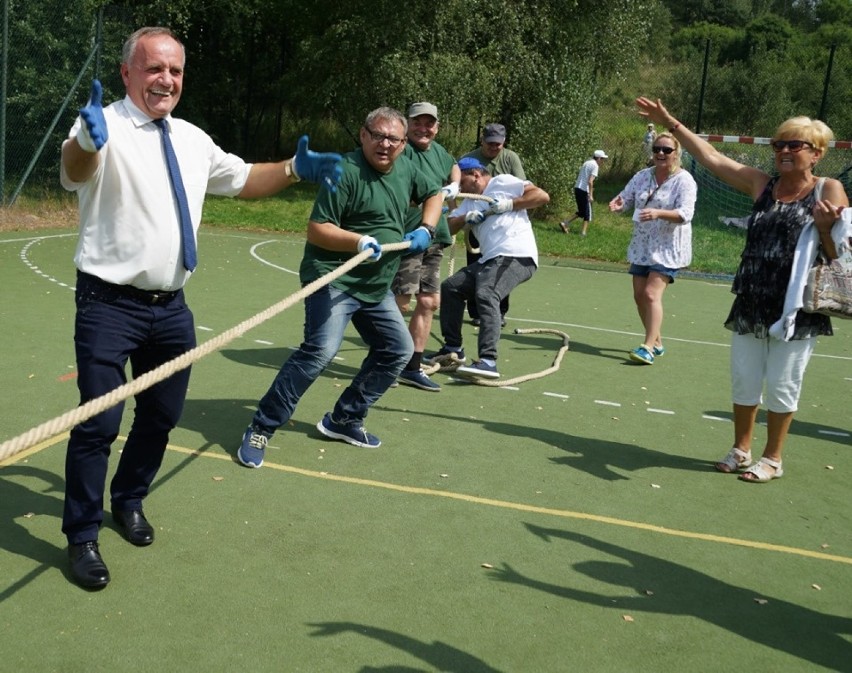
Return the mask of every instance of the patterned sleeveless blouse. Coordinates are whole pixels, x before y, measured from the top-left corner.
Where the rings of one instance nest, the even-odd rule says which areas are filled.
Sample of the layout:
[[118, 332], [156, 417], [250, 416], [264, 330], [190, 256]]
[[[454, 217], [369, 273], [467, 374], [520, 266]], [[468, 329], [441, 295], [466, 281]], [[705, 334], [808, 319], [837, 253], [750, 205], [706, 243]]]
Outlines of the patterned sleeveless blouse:
[[[726, 328], [739, 334], [753, 334], [757, 338], [768, 338], [768, 328], [782, 316], [786, 292], [792, 269], [794, 253], [802, 228], [813, 219], [812, 212], [816, 197], [813, 191], [801, 200], [786, 204], [775, 201], [772, 196], [773, 188], [778, 178], [773, 176], [755, 203], [748, 225], [745, 248], [733, 282], [732, 291], [736, 296], [725, 324]], [[796, 317], [793, 340], [833, 334], [829, 316], [804, 312], [800, 310]]]

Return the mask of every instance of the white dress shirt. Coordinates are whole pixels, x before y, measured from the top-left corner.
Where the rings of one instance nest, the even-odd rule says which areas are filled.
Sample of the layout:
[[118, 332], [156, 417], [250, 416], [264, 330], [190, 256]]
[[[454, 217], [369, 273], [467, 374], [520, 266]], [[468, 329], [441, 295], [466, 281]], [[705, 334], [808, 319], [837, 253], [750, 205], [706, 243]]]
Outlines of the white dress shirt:
[[[71, 181], [62, 167], [60, 181], [65, 189], [77, 192], [79, 201], [80, 232], [74, 260], [78, 269], [113, 284], [130, 285], [141, 289], [170, 291], [182, 288], [191, 273], [183, 267], [181, 233], [178, 214], [162, 146], [161, 134], [154, 122], [127, 98], [103, 109], [109, 137], [101, 151], [98, 168], [92, 177], [81, 183]], [[185, 121], [168, 116], [170, 134], [180, 168], [196, 238], [206, 193], [236, 197], [241, 192], [247, 180], [251, 166], [235, 155], [224, 152], [204, 131]], [[82, 122], [79, 116], [68, 135], [74, 138]]]

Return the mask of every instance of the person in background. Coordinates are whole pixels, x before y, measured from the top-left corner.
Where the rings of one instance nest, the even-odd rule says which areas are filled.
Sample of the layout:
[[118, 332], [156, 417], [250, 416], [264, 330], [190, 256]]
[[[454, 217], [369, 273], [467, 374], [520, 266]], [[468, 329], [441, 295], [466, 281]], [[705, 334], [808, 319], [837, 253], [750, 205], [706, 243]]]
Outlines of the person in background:
[[[185, 302], [183, 287], [197, 265], [196, 234], [206, 193], [249, 198], [273, 195], [302, 178], [333, 189], [340, 176], [340, 155], [311, 153], [306, 136], [300, 139], [295, 158], [276, 163], [249, 164], [221, 149], [199, 128], [172, 115], [183, 93], [185, 47], [168, 27], [147, 27], [136, 31], [124, 43], [120, 71], [127, 95], [103, 109], [101, 84], [95, 79], [90, 98], [62, 146], [60, 181], [65, 189], [78, 193], [80, 230], [74, 261], [77, 268], [75, 335], [78, 386], [82, 405], [125, 384], [128, 359], [135, 378], [191, 350], [196, 344], [193, 316]], [[124, 406], [122, 402], [71, 429], [65, 467], [66, 487], [62, 529], [67, 538], [72, 578], [83, 587], [95, 589], [106, 586], [111, 578], [99, 550], [98, 535], [104, 512], [104, 492], [111, 446], [118, 434]], [[161, 464], [170, 433], [181, 417], [191, 371], [188, 367], [135, 396], [135, 416], [110, 486], [111, 513], [122, 535], [135, 546], [152, 544], [155, 534], [141, 507]]]
[[481, 245], [482, 257], [446, 279], [441, 286], [442, 308], [440, 318], [444, 347], [424, 361], [432, 364], [454, 356], [457, 361], [465, 363], [461, 330], [465, 299], [473, 295], [480, 309], [481, 324], [478, 336], [479, 360], [469, 365], [465, 364], [456, 370], [456, 374], [485, 378], [498, 378], [497, 361], [497, 346], [500, 336], [499, 302], [519, 284], [529, 280], [537, 269], [538, 261], [537, 245], [527, 210], [549, 203], [549, 194], [527, 181], [508, 175], [490, 176], [485, 166], [476, 159], [468, 157], [458, 161], [462, 173], [461, 188], [463, 193], [478, 194], [490, 198], [486, 206], [482, 200], [465, 199], [449, 216], [450, 231], [455, 233], [467, 224], [473, 227]]
[[[361, 147], [343, 156], [343, 173], [336, 192], [322, 191], [317, 197], [307, 226], [307, 238], [299, 276], [304, 286], [326, 276], [350, 259], [353, 253], [372, 251], [367, 260], [305, 298], [304, 342], [289, 357], [262, 398], [237, 450], [237, 460], [246, 467], [259, 468], [263, 463], [265, 450], [270, 437], [291, 418], [300, 399], [336, 356], [350, 321], [366, 344], [369, 350], [357, 373], [331, 410], [315, 426], [322, 435], [360, 447], [377, 449], [382, 442], [363, 427], [369, 409], [393, 383], [413, 354], [413, 342], [390, 288], [400, 262], [400, 252], [384, 255], [381, 246], [410, 240], [412, 253], [421, 253], [430, 248], [443, 205], [441, 182], [425, 175], [403, 154], [407, 130], [407, 118], [394, 108], [380, 107], [369, 113], [360, 131]], [[421, 225], [406, 234], [405, 219], [410, 203], [422, 204]]]
[[577, 209], [574, 215], [568, 219], [560, 222], [560, 227], [564, 233], [568, 233], [571, 222], [578, 218], [582, 218], [582, 224], [581, 236], [586, 237], [588, 230], [588, 226], [592, 219], [592, 204], [594, 200], [594, 183], [599, 173], [599, 169], [604, 160], [608, 160], [608, 155], [601, 149], [594, 151], [592, 158], [584, 162], [578, 174], [574, 190]]
[[[740, 480], [759, 483], [779, 478], [784, 474], [782, 455], [789, 428], [798, 405], [804, 374], [818, 337], [833, 334], [829, 316], [801, 311], [806, 265], [794, 267], [794, 258], [813, 258], [817, 245], [831, 260], [838, 256], [834, 235], [842, 211], [850, 202], [839, 180], [816, 178], [814, 168], [825, 155], [834, 133], [823, 122], [800, 116], [785, 120], [772, 135], [771, 147], [774, 154], [774, 174], [738, 162], [726, 156], [681, 124], [660, 101], [642, 97], [636, 100], [641, 115], [666, 128], [697, 161], [726, 183], [753, 198], [754, 204], [747, 231], [745, 248], [731, 288], [735, 298], [724, 326], [732, 332], [731, 369], [734, 425], [734, 446], [714, 467], [723, 473], [740, 473]], [[765, 398], [767, 410], [767, 437], [760, 459], [753, 463], [752, 444], [758, 409]], [[811, 255], [801, 254], [808, 244], [814, 251]]]
[[643, 153], [646, 159], [647, 166], [652, 166], [654, 163], [654, 156], [652, 153], [652, 148], [657, 135], [655, 127], [653, 123], [648, 123], [643, 139]]
[[[485, 126], [481, 141], [480, 147], [469, 153], [465, 154], [463, 158], [473, 158], [480, 162], [492, 176], [508, 174], [512, 175], [521, 180], [526, 180], [526, 175], [519, 155], [512, 150], [505, 147], [507, 137], [505, 125], [497, 123], [490, 123]], [[468, 266], [481, 259], [481, 253], [475, 251], [479, 249], [479, 242], [472, 233], [469, 237], [469, 244], [466, 254], [466, 259]], [[480, 326], [480, 317], [476, 303], [472, 299], [467, 302], [468, 314], [473, 325]], [[505, 316], [508, 312], [510, 302], [508, 294], [501, 302], [500, 308], [501, 316], [501, 326], [505, 326], [506, 322]]]
[[[427, 250], [404, 255], [392, 285], [392, 291], [403, 314], [409, 313], [412, 295], [417, 300], [409, 322], [409, 329], [414, 345], [414, 354], [398, 377], [400, 383], [430, 392], [440, 392], [441, 387], [422, 371], [421, 364], [423, 352], [431, 331], [433, 315], [440, 305], [440, 273], [443, 251], [452, 241], [445, 214], [441, 213], [434, 240]], [[427, 102], [418, 102], [411, 105], [408, 111], [408, 126], [407, 141], [403, 154], [423, 172], [443, 185], [442, 194], [454, 206], [459, 190], [460, 172], [455, 160], [435, 138], [439, 129], [437, 106]], [[420, 206], [408, 208], [406, 220], [406, 232], [416, 229], [423, 220]]]
[[633, 207], [633, 234], [628, 247], [627, 256], [633, 281], [633, 296], [645, 331], [644, 342], [629, 354], [632, 360], [649, 365], [666, 352], [660, 336], [664, 313], [662, 301], [664, 290], [674, 281], [679, 269], [689, 265], [692, 257], [692, 222], [697, 194], [697, 186], [693, 177], [681, 167], [681, 144], [670, 134], [664, 133], [657, 137], [653, 148], [654, 166], [640, 171], [633, 176], [626, 186], [609, 204], [610, 211], [620, 212]]

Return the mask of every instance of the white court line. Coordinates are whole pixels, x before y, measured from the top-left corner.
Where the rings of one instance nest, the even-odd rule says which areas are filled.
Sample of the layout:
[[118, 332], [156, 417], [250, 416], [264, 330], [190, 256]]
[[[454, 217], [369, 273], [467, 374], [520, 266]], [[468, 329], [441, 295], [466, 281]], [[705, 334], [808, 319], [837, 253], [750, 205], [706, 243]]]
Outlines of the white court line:
[[702, 418], [707, 420], [727, 422], [731, 422], [731, 419], [715, 416], [706, 414], [702, 414]]
[[646, 411], [652, 413], [664, 414], [669, 415], [674, 415], [676, 411], [670, 410], [661, 409], [653, 408], [647, 408]]
[[543, 395], [553, 397], [564, 399], [569, 399], [569, 395], [555, 393], [549, 392], [544, 392]]
[[606, 406], [618, 407], [622, 407], [621, 403], [610, 401], [603, 400], [599, 400], [595, 399], [594, 403]]
[[827, 435], [845, 437], [850, 437], [850, 433], [837, 431], [823, 430], [818, 430], [818, 434], [822, 434]]
[[[544, 320], [522, 319], [512, 317], [511, 320], [515, 322], [562, 327], [566, 327], [633, 337], [644, 337], [644, 333], [589, 326], [581, 324]], [[303, 243], [303, 239], [295, 239], [283, 238], [281, 239], [270, 239], [256, 243], [250, 249], [251, 256], [263, 264], [290, 274], [298, 275], [298, 271], [277, 265], [262, 258], [257, 252], [261, 246], [273, 243]], [[677, 342], [695, 345], [700, 345], [730, 348], [730, 344], [666, 336], [667, 341]], [[75, 232], [67, 234], [40, 236], [0, 241], [0, 243], [28, 241], [35, 242], [50, 238], [59, 238], [77, 236]], [[58, 285], [74, 290], [73, 286], [67, 285], [52, 277], [46, 275], [25, 259], [25, 251], [21, 255], [27, 265], [36, 272]], [[822, 354], [815, 351], [811, 357], [852, 361], [852, 357]], [[206, 235], [225, 237], [244, 238], [249, 238], [241, 235], [202, 232]], [[573, 271], [594, 271], [572, 267], [544, 266], [548, 268]]]
[[254, 342], [263, 345], [273, 345], [273, 342], [268, 341], [259, 339], [255, 339]]
[[268, 240], [257, 243], [250, 248], [250, 253], [252, 257], [263, 264], [290, 274], [299, 275], [299, 272], [272, 263], [260, 256], [257, 251], [263, 246], [272, 243], [276, 243], [279, 241], [273, 240]]

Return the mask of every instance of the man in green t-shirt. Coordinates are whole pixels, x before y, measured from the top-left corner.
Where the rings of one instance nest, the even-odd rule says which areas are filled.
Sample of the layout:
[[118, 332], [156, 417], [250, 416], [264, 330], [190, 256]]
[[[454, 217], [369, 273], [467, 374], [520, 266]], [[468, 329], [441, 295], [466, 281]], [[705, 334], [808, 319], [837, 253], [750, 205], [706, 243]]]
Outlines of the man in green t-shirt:
[[[507, 135], [505, 126], [498, 123], [490, 123], [485, 126], [480, 147], [467, 154], [462, 158], [473, 158], [483, 165], [491, 176], [507, 174], [512, 175], [522, 180], [527, 180], [519, 154], [505, 147]], [[466, 257], [468, 265], [478, 262], [482, 255], [477, 252], [473, 252], [471, 248], [478, 249], [479, 244], [475, 237], [471, 234], [469, 238], [469, 246]], [[467, 303], [468, 314], [473, 324], [479, 327], [480, 317], [475, 300], [471, 297]], [[509, 295], [501, 301], [500, 307], [502, 327], [506, 324], [505, 316], [509, 308]]]
[[[403, 153], [408, 120], [395, 109], [384, 107], [371, 111], [360, 131], [361, 148], [345, 155], [341, 164], [344, 171], [335, 191], [323, 190], [317, 196], [308, 224], [304, 254], [299, 272], [303, 286], [319, 279], [341, 266], [356, 252], [371, 251], [367, 263], [360, 264], [306, 298], [304, 341], [284, 364], [261, 401], [237, 452], [238, 461], [247, 467], [261, 467], [268, 438], [290, 419], [300, 398], [334, 358], [350, 321], [370, 349], [358, 372], [331, 410], [316, 425], [321, 434], [360, 447], [376, 448], [382, 442], [363, 428], [367, 412], [393, 382], [413, 353], [412, 340], [389, 287], [400, 263], [401, 252], [383, 254], [381, 245], [410, 240], [412, 251], [425, 251], [431, 244], [442, 209], [441, 184], [422, 173]], [[411, 202], [422, 204], [421, 225], [406, 234], [406, 215]]]
[[[428, 391], [439, 392], [442, 388], [421, 370], [421, 360], [430, 332], [434, 313], [440, 305], [440, 270], [444, 248], [452, 242], [446, 218], [443, 213], [439, 221], [434, 241], [426, 251], [409, 253], [403, 257], [391, 288], [399, 307], [404, 314], [409, 312], [412, 295], [417, 300], [409, 322], [409, 329], [414, 345], [414, 354], [398, 377], [400, 383]], [[435, 140], [439, 128], [438, 111], [435, 105], [427, 102], [419, 102], [411, 105], [408, 111], [408, 124], [407, 141], [404, 153], [421, 171], [444, 186], [441, 191], [444, 197], [453, 203], [459, 192], [460, 172], [455, 160], [443, 146]], [[414, 230], [422, 220], [422, 212], [420, 206], [413, 206], [407, 210], [406, 231]]]

